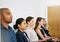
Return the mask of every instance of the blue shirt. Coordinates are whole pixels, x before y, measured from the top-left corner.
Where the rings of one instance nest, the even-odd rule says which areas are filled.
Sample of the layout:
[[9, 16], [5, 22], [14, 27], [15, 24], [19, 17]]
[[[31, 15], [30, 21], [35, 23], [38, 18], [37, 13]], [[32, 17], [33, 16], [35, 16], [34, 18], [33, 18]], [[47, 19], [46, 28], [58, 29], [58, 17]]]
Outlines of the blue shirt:
[[1, 42], [18, 42], [16, 41], [16, 37], [15, 33], [9, 25], [7, 30], [2, 24], [1, 26]]

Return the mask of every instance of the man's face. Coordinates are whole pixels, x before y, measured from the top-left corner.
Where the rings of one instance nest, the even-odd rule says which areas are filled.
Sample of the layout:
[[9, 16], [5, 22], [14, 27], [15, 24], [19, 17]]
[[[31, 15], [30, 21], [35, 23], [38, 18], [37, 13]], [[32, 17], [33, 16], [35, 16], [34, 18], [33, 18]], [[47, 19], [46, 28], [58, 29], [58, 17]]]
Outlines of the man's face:
[[11, 23], [12, 21], [12, 15], [10, 11], [11, 10], [6, 9], [4, 11], [3, 9], [2, 16], [2, 20], [6, 22], [7, 23]]

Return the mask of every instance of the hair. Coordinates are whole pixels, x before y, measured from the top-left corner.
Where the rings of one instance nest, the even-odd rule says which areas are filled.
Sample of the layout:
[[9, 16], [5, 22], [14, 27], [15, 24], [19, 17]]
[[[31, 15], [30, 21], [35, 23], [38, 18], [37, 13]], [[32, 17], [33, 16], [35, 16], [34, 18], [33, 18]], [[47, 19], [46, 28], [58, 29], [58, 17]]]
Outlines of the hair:
[[39, 24], [39, 21], [41, 21], [42, 17], [38, 17], [36, 20], [34, 31], [35, 29], [35, 32]]
[[16, 20], [16, 24], [12, 27], [14, 27], [14, 29], [18, 29], [18, 24], [22, 25], [20, 24], [25, 20], [23, 18], [19, 18]]
[[0, 8], [0, 14], [4, 13], [3, 12], [3, 10], [10, 10], [7, 8]]
[[45, 18], [42, 19], [45, 20]]
[[26, 23], [28, 24], [28, 22], [29, 22], [35, 17], [28, 16], [26, 19]]

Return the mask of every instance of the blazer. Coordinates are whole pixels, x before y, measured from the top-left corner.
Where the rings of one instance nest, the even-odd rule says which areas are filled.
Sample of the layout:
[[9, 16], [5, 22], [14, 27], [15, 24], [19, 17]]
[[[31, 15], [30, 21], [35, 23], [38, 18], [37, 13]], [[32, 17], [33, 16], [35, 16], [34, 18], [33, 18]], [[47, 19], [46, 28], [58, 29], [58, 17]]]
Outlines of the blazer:
[[49, 31], [44, 28], [46, 27], [41, 26], [42, 30], [43, 29], [47, 36], [50, 36]]
[[22, 33], [19, 29], [16, 33], [17, 42], [28, 42], [28, 41], [24, 34], [23, 35], [23, 31]]

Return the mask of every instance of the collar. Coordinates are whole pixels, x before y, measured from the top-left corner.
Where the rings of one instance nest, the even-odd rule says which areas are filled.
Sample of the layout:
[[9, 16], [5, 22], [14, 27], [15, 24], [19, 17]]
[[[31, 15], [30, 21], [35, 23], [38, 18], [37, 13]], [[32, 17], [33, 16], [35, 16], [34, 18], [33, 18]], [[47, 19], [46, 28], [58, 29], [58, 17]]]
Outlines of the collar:
[[4, 29], [8, 31], [9, 30], [13, 29], [9, 26], [8, 25], [8, 29], [6, 29], [6, 28], [2, 23], [1, 25], [1, 29]]

